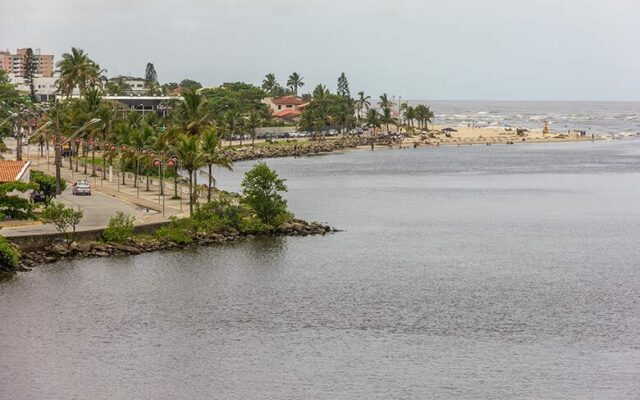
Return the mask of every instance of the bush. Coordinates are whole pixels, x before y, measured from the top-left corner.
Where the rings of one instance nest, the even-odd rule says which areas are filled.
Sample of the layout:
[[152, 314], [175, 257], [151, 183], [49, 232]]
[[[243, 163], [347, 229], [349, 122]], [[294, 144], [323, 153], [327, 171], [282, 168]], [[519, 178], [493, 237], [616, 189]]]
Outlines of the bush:
[[[79, 210], [74, 210], [73, 208], [67, 207], [64, 204], [56, 202], [52, 202], [47, 206], [42, 214], [42, 218], [45, 222], [54, 223], [57, 231], [63, 233], [66, 237], [67, 243], [70, 242], [76, 229], [76, 227], [80, 222], [83, 216], [83, 211]], [[72, 234], [68, 232], [69, 228], [72, 228]]]
[[4, 237], [0, 235], [0, 266], [5, 266], [14, 269], [18, 267], [20, 259], [20, 254], [16, 248], [12, 246], [10, 242]]
[[134, 222], [135, 218], [118, 210], [118, 212], [110, 218], [107, 228], [103, 231], [102, 236], [105, 241], [114, 242], [122, 242], [130, 240], [133, 236]]
[[246, 217], [241, 220], [238, 229], [242, 234], [260, 234], [269, 232], [272, 228], [271, 226], [263, 223], [256, 215], [251, 215], [253, 216]]
[[233, 229], [240, 230], [241, 219], [252, 214], [252, 210], [247, 205], [234, 205], [229, 199], [223, 198], [219, 198], [205, 204], [198, 206], [191, 218], [196, 227], [197, 231], [208, 232], [218, 232], [227, 229]]
[[181, 244], [188, 244], [192, 243], [196, 229], [193, 221], [189, 218], [185, 218], [179, 219], [173, 216], [172, 216], [169, 224], [158, 229], [155, 234], [156, 238], [163, 241], [169, 241]]
[[[44, 194], [45, 200], [45, 204], [49, 204], [52, 199], [56, 196], [56, 180], [54, 176], [45, 175], [42, 171], [36, 170], [32, 170], [30, 175], [30, 179], [31, 183], [38, 185], [38, 190]], [[66, 182], [63, 178], [61, 181], [61, 189], [63, 192], [66, 188]]]
[[245, 197], [245, 202], [251, 206], [260, 220], [265, 224], [272, 225], [283, 214], [288, 213], [286, 200], [282, 197], [281, 193], [288, 191], [284, 180], [279, 178], [276, 172], [272, 170], [263, 162], [258, 162], [251, 170], [247, 171], [241, 185], [243, 189], [243, 193]]
[[19, 220], [36, 219], [33, 213], [34, 205], [29, 200], [15, 195], [8, 195], [12, 192], [26, 192], [37, 187], [37, 185], [31, 183], [17, 182], [8, 182], [0, 184], [0, 217], [9, 217], [13, 219]]

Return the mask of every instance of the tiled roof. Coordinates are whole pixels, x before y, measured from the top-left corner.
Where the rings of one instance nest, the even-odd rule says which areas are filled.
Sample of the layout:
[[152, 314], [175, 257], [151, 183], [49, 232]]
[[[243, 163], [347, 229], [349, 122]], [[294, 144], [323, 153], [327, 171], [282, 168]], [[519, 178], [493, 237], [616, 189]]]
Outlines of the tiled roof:
[[274, 117], [283, 118], [289, 118], [298, 116], [302, 114], [302, 112], [298, 110], [290, 110], [284, 109], [286, 110], [281, 110], [274, 113], [273, 114]]
[[286, 96], [275, 98], [272, 99], [273, 104], [278, 105], [299, 105], [303, 104], [303, 100], [301, 97], [293, 95], [289, 95], [291, 96]]
[[8, 182], [20, 180], [22, 176], [26, 170], [25, 165], [31, 164], [30, 162], [10, 160], [0, 160], [0, 182]]

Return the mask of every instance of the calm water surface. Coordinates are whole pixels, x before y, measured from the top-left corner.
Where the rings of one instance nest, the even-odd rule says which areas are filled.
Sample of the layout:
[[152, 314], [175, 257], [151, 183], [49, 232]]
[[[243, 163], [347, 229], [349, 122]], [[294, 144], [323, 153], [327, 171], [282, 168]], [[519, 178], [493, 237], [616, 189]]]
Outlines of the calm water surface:
[[[290, 206], [300, 217], [325, 221], [345, 231], [324, 237], [268, 239], [216, 247], [106, 259], [79, 260], [41, 267], [0, 284], [0, 399], [209, 399], [640, 399], [640, 147], [640, 140], [615, 142], [393, 150], [268, 161], [288, 180]], [[250, 164], [238, 164], [235, 173], [220, 172], [220, 185], [237, 190], [242, 173]]]

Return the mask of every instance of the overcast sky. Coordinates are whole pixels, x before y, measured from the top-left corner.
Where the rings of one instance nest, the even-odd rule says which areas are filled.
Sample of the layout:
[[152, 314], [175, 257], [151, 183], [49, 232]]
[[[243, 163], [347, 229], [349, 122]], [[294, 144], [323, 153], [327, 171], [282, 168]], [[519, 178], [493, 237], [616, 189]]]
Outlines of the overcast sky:
[[376, 96], [382, 92], [413, 99], [640, 100], [640, 0], [173, 0], [0, 0], [0, 48], [34, 47], [58, 57], [72, 46], [81, 47], [111, 75], [123, 74], [143, 76], [146, 62], [153, 62], [162, 83], [191, 77], [209, 86], [228, 81], [259, 83], [266, 73], [273, 72], [283, 84], [289, 73], [296, 71], [304, 77], [306, 92], [322, 81], [334, 91], [336, 78], [342, 71], [346, 72], [353, 93], [361, 90]]

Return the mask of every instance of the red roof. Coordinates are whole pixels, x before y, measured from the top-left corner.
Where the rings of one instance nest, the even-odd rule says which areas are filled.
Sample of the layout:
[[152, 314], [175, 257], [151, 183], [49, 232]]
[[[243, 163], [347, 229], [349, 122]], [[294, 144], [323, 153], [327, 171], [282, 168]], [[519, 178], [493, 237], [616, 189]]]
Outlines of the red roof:
[[304, 103], [303, 99], [301, 97], [293, 95], [288, 95], [290, 96], [285, 96], [276, 98], [272, 98], [272, 100], [273, 104], [278, 105], [300, 105]]
[[283, 118], [293, 118], [301, 115], [303, 113], [299, 110], [284, 109], [286, 110], [281, 110], [274, 113], [273, 114], [274, 117]]
[[30, 164], [30, 162], [10, 160], [0, 160], [0, 182], [6, 182], [19, 181]]

